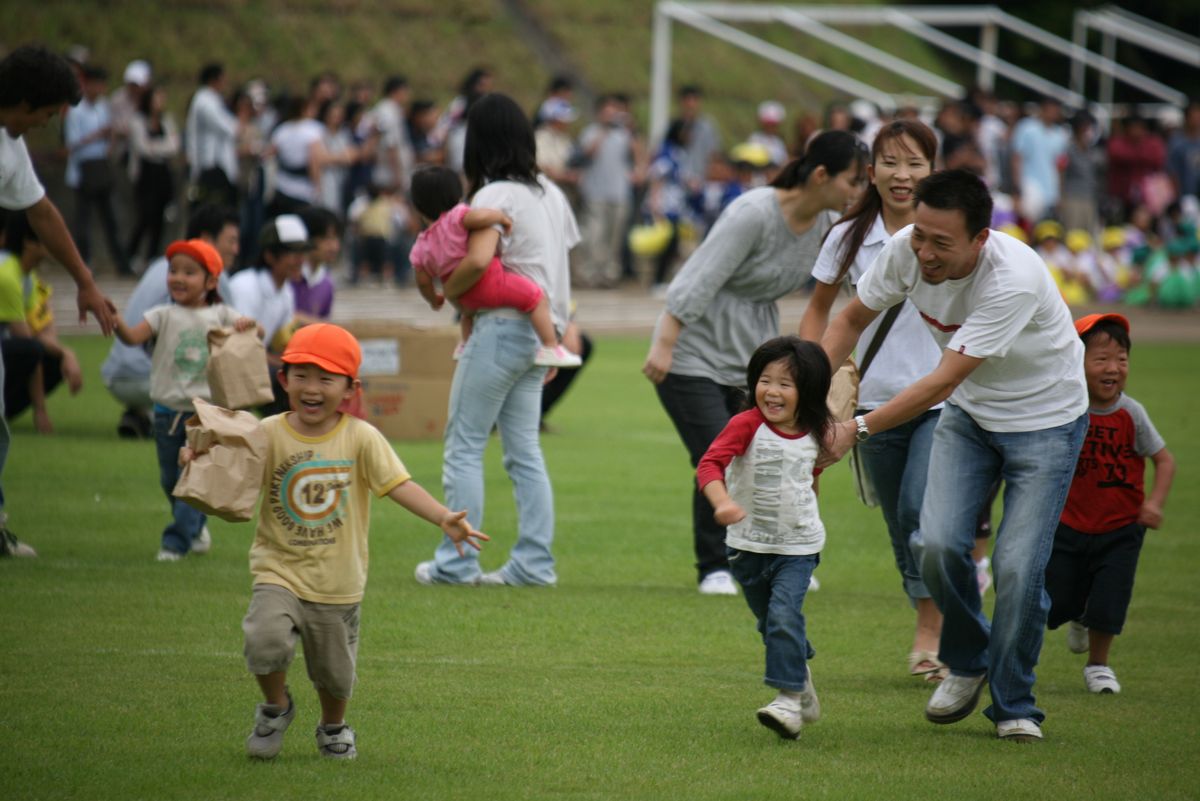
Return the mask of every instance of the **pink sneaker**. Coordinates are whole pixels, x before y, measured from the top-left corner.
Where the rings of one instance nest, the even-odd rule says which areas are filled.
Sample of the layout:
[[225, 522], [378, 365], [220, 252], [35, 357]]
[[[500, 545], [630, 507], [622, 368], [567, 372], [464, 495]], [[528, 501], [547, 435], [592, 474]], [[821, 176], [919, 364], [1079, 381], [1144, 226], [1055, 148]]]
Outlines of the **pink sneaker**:
[[552, 347], [540, 346], [535, 353], [534, 364], [541, 366], [556, 367], [578, 367], [583, 363], [580, 357], [566, 349], [562, 344]]

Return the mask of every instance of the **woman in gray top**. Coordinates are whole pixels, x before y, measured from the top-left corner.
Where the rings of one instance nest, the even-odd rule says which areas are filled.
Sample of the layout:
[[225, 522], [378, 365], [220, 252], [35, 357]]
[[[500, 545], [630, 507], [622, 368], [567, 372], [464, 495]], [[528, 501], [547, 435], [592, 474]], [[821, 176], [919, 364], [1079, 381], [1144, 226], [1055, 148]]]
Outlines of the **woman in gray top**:
[[[770, 185], [744, 193], [728, 207], [668, 287], [665, 312], [660, 316], [643, 372], [656, 386], [658, 395], [696, 466], [711, 442], [743, 404], [746, 365], [757, 346], [780, 333], [777, 300], [807, 283], [826, 232], [858, 195], [865, 182], [866, 149], [852, 133], [831, 130], [813, 138], [803, 157], [790, 163]], [[712, 507], [696, 487], [693, 476], [693, 530], [701, 593], [736, 595], [725, 552], [723, 527], [714, 522]]]

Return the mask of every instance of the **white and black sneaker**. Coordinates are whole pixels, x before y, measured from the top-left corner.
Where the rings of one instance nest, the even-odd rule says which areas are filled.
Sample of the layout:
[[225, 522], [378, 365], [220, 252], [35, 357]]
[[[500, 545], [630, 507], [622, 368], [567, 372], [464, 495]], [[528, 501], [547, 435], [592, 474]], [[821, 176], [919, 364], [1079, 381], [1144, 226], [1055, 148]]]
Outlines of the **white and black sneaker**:
[[0, 558], [6, 557], [23, 558], [32, 558], [37, 556], [36, 550], [31, 546], [21, 541], [5, 526], [0, 526]]
[[295, 716], [295, 705], [289, 691], [287, 710], [282, 710], [276, 705], [261, 703], [256, 706], [254, 727], [246, 742], [248, 756], [260, 759], [273, 759], [281, 750], [284, 734]]
[[318, 725], [316, 732], [317, 747], [321, 755], [333, 759], [353, 760], [357, 757], [355, 733], [351, 727], [343, 723], [339, 725]]

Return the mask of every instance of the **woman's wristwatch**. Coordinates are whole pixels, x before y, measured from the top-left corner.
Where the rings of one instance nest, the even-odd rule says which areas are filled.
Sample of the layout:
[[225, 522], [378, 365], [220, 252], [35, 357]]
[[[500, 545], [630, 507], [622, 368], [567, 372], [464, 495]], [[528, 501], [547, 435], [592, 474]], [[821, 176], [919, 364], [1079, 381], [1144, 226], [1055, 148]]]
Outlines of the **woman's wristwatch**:
[[853, 418], [856, 426], [856, 440], [861, 443], [867, 441], [870, 435], [864, 416], [858, 415]]

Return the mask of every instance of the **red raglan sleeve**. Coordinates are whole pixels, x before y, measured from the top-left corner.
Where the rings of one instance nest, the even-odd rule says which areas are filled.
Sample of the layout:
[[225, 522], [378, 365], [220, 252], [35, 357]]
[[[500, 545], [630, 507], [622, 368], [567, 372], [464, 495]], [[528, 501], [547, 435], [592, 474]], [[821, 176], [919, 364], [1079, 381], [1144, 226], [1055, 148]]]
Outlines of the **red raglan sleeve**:
[[702, 458], [697, 469], [697, 477], [698, 485], [701, 490], [708, 484], [725, 478], [725, 471], [732, 459], [745, 453], [757, 430], [763, 422], [761, 414], [756, 408], [733, 417], [723, 430], [713, 441]]

